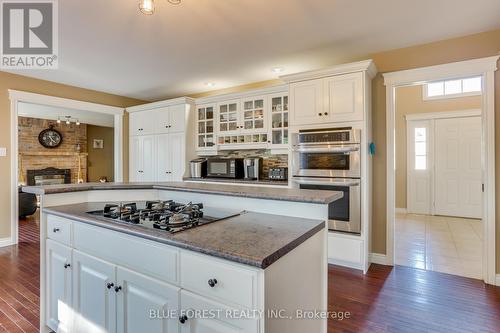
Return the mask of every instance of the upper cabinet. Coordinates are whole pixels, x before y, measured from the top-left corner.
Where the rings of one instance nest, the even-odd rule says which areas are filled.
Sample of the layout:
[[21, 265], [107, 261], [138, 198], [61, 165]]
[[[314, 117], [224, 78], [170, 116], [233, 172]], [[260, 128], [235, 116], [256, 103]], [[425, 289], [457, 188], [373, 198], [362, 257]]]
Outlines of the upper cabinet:
[[288, 75], [281, 78], [289, 83], [291, 127], [305, 127], [309, 125], [319, 125], [363, 121], [369, 108], [370, 101], [366, 100], [369, 93], [370, 81], [377, 72], [372, 60], [355, 63], [341, 65], [324, 70]]
[[268, 118], [270, 119], [271, 127], [270, 131], [271, 145], [276, 148], [287, 147], [288, 143], [289, 112], [288, 93], [280, 93], [274, 94], [268, 96], [270, 106], [269, 111], [270, 114]]
[[240, 116], [242, 120], [241, 131], [243, 133], [250, 133], [263, 132], [267, 131], [266, 124], [265, 109], [266, 99], [262, 96], [257, 97], [247, 98], [241, 100], [242, 110]]
[[217, 103], [218, 127], [218, 132], [221, 134], [234, 134], [239, 132], [242, 127], [240, 124], [240, 118], [239, 111], [240, 109], [239, 104], [239, 100], [232, 100], [230, 101], [224, 101]]
[[196, 144], [197, 150], [212, 150], [215, 144], [215, 112], [216, 104], [206, 104], [204, 105], [198, 105], [196, 108], [196, 122], [195, 126], [196, 130]]

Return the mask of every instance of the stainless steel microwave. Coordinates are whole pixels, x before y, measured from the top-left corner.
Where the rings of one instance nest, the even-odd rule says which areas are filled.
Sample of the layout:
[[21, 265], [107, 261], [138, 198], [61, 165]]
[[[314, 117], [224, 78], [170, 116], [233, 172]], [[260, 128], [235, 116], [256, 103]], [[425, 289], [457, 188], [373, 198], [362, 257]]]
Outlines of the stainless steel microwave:
[[236, 179], [243, 178], [244, 174], [243, 159], [241, 158], [209, 158], [207, 162], [207, 177], [224, 178], [231, 178]]

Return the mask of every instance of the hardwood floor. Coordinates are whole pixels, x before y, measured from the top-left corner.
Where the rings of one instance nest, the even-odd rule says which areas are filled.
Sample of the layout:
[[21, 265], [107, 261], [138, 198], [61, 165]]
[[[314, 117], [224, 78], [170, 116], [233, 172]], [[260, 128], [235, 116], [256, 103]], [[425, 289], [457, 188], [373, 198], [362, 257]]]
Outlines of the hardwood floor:
[[[392, 267], [377, 265], [372, 265], [367, 275], [362, 275], [359, 271], [335, 266], [329, 266], [329, 310], [350, 314], [350, 318], [332, 320], [328, 322], [329, 333], [348, 332], [474, 332], [500, 332], [500, 288], [486, 285], [478, 280], [400, 266]], [[37, 332], [39, 317], [39, 260], [38, 221], [36, 217], [20, 221], [20, 243], [16, 246], [0, 248], [0, 332]]]

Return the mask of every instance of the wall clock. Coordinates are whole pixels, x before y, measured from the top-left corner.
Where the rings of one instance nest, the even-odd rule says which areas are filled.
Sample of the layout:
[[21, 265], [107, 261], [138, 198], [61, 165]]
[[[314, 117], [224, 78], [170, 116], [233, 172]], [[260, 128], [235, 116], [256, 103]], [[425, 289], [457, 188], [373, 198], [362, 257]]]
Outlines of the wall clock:
[[45, 147], [46, 148], [55, 148], [61, 145], [62, 141], [62, 136], [60, 132], [56, 130], [55, 130], [53, 125], [50, 125], [49, 128], [44, 130], [39, 133], [38, 139], [41, 145]]

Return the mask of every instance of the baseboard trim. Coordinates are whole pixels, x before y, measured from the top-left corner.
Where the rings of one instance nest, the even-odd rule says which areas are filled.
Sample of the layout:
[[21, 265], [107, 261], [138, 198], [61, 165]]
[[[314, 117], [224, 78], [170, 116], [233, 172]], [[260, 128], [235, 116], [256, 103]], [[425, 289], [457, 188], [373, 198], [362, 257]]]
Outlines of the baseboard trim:
[[3, 247], [13, 245], [12, 239], [9, 237], [5, 238], [1, 238], [0, 241], [0, 247]]
[[500, 274], [496, 274], [495, 283], [496, 286], [500, 286]]
[[370, 263], [378, 264], [383, 265], [388, 265], [387, 262], [387, 258], [385, 254], [374, 253], [370, 253], [369, 257], [370, 259]]
[[338, 259], [328, 258], [328, 263], [331, 264], [346, 267], [363, 271], [363, 269], [362, 264], [358, 263], [355, 263]]
[[405, 208], [395, 208], [395, 212], [398, 213], [405, 214], [407, 213], [407, 209]]

